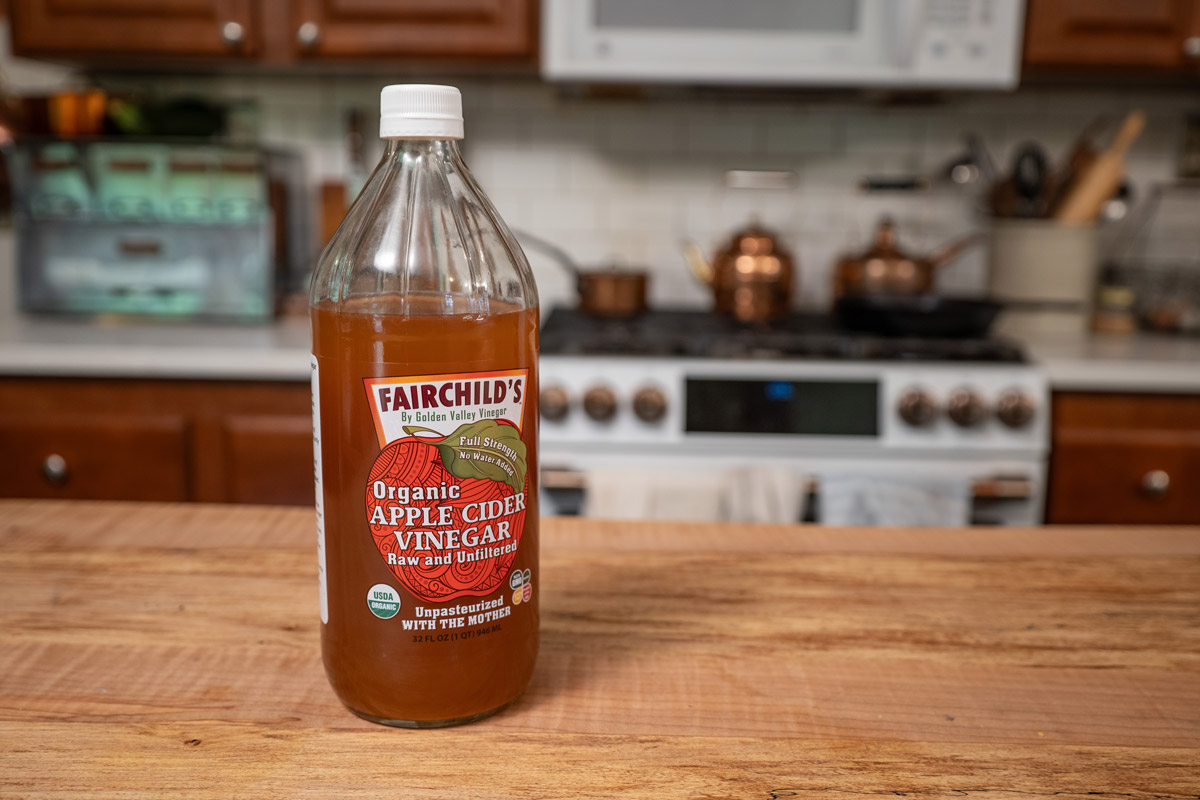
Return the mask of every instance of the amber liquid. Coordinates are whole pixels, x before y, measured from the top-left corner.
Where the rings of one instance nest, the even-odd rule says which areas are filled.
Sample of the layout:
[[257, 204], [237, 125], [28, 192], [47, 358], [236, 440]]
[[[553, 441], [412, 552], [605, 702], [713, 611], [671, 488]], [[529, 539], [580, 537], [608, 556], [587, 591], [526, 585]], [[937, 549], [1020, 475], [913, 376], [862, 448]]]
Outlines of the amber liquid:
[[[500, 309], [489, 315], [389, 315], [371, 311], [388, 306], [387, 298], [370, 298], [370, 306], [345, 303], [339, 309], [317, 307], [312, 310], [313, 346], [319, 372], [328, 623], [321, 626], [324, 667], [337, 696], [355, 713], [375, 721], [421, 727], [470, 721], [498, 710], [517, 698], [531, 678], [538, 647], [538, 594], [537, 385], [538, 309]], [[397, 619], [378, 619], [367, 610], [365, 598], [373, 584], [390, 584], [400, 592], [402, 607], [431, 604], [416, 599], [394, 580], [368, 530], [364, 493], [372, 463], [381, 450], [364, 389], [363, 378], [484, 372], [511, 369], [529, 369], [521, 432], [528, 454], [527, 514], [514, 568], [532, 570], [533, 599], [515, 608], [494, 633], [463, 641], [414, 641], [414, 631], [403, 630]]]

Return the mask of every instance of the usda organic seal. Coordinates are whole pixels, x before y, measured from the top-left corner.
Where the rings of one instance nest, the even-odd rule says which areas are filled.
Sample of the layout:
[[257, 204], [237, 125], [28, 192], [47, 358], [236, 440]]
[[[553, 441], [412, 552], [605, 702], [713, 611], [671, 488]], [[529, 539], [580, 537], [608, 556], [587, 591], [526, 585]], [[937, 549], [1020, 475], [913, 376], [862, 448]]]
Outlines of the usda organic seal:
[[368, 607], [373, 614], [382, 619], [389, 619], [395, 616], [399, 612], [401, 601], [398, 592], [392, 587], [386, 584], [376, 584], [368, 591], [367, 598]]

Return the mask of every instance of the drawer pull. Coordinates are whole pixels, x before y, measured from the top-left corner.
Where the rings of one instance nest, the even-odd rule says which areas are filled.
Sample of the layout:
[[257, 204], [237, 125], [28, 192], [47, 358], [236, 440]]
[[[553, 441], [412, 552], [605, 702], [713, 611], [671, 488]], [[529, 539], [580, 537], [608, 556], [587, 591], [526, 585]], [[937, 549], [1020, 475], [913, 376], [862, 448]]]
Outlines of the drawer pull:
[[1158, 497], [1166, 494], [1170, 486], [1170, 476], [1165, 470], [1153, 470], [1148, 472], [1143, 476], [1141, 485], [1144, 492], [1149, 495]]
[[317, 44], [321, 37], [321, 30], [318, 24], [312, 21], [308, 21], [299, 26], [297, 33], [297, 42], [304, 48], [312, 48]]
[[221, 37], [223, 42], [228, 46], [232, 48], [240, 44], [245, 39], [245, 30], [242, 24], [235, 21], [227, 21], [221, 28]]
[[66, 484], [69, 477], [69, 472], [66, 460], [63, 456], [55, 453], [47, 456], [43, 463], [42, 472], [47, 482], [54, 486], [62, 486]]

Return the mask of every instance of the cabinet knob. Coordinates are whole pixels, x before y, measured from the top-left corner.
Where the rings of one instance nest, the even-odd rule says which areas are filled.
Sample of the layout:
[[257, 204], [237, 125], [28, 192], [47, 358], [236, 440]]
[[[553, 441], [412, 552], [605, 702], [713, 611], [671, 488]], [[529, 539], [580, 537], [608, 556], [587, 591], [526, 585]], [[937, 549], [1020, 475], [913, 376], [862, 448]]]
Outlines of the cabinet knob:
[[319, 25], [311, 20], [300, 25], [297, 32], [297, 41], [302, 47], [309, 48], [313, 47], [319, 41], [321, 33]]
[[42, 466], [42, 473], [47, 482], [53, 486], [62, 486], [66, 484], [69, 477], [69, 471], [66, 459], [57, 453], [46, 456]]
[[244, 40], [245, 34], [244, 25], [234, 21], [229, 21], [224, 24], [221, 29], [221, 37], [223, 42], [231, 47], [239, 44]]
[[1200, 59], [1200, 36], [1192, 36], [1185, 39], [1183, 43], [1183, 51], [1185, 56], [1190, 59]]
[[1165, 470], [1151, 470], [1143, 476], [1141, 485], [1144, 492], [1150, 496], [1160, 497], [1166, 494], [1170, 486], [1170, 476]]

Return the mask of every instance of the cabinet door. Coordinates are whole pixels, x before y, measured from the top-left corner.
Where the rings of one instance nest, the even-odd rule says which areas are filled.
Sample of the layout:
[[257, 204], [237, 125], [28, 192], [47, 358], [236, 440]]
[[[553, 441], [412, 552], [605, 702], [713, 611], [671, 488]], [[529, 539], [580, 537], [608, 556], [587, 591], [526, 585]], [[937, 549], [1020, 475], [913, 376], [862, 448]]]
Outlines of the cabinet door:
[[19, 497], [169, 501], [188, 500], [186, 420], [176, 415], [142, 416], [93, 414], [74, 416], [17, 413], [0, 415], [0, 496]]
[[1054, 396], [1052, 446], [1046, 520], [1053, 523], [1098, 524], [1200, 524], [1200, 396], [1059, 393]]
[[258, 50], [259, 34], [254, 24], [251, 0], [10, 0], [13, 51], [19, 55], [96, 56], [209, 56], [252, 55]]
[[297, 52], [302, 58], [331, 59], [432, 57], [531, 58], [536, 55], [536, 17], [535, 0], [297, 0], [293, 19]]
[[1200, 0], [1027, 0], [1024, 64], [1035, 66], [1134, 66], [1166, 68], [1182, 68], [1200, 57], [1200, 12]]
[[1200, 433], [1182, 441], [1179, 436], [1156, 437], [1128, 434], [1073, 433], [1057, 441], [1049, 494], [1049, 521], [1054, 523], [1153, 524], [1200, 524]]
[[233, 414], [223, 421], [225, 452], [226, 501], [242, 503], [300, 505], [312, 506], [315, 501], [312, 415], [271, 415]]

